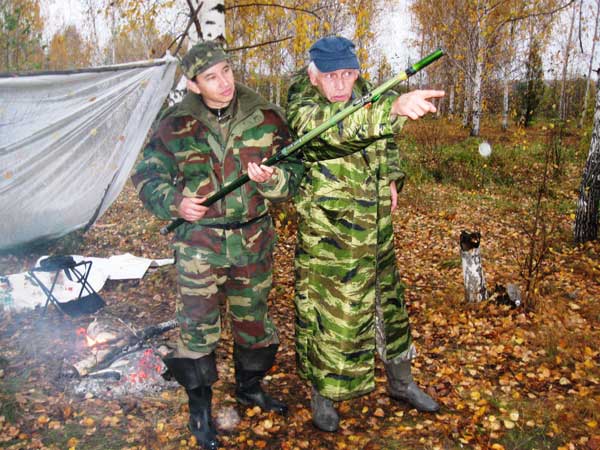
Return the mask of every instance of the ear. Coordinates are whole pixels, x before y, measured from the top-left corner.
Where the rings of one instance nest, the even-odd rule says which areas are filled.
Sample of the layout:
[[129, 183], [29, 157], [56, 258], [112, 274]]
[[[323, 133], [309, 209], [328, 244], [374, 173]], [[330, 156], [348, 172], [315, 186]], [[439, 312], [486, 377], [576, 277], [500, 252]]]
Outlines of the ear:
[[310, 81], [313, 86], [318, 86], [317, 77], [317, 76], [312, 70], [308, 70], [308, 74]]
[[186, 86], [188, 90], [196, 94], [201, 95], [201, 91], [198, 85], [195, 81], [189, 80], [187, 80], [187, 82]]

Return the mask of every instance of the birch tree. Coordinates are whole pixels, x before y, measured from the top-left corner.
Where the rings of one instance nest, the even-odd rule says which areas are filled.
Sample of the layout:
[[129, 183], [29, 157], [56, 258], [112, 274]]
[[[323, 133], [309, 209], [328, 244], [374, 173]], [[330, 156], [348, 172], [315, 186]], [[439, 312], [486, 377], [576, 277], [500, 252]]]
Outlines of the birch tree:
[[596, 100], [593, 129], [589, 152], [582, 178], [577, 205], [574, 233], [574, 242], [579, 243], [597, 239], [598, 235], [598, 217], [600, 198], [600, 77], [598, 80], [596, 92]]
[[577, 15], [577, 3], [573, 3], [569, 28], [567, 40], [565, 44], [562, 71], [559, 100], [559, 116], [562, 121], [566, 120], [567, 110], [566, 104], [567, 104], [566, 98], [567, 90], [566, 88], [569, 62], [573, 45], [573, 35], [576, 13]]
[[590, 89], [591, 81], [591, 75], [593, 64], [596, 45], [598, 38], [598, 31], [600, 19], [600, 0], [597, 0], [596, 3], [597, 7], [596, 10], [594, 30], [589, 63], [586, 81], [586, 85], [584, 97], [584, 101], [580, 118], [578, 126], [582, 128], [585, 120], [588, 103], [588, 98]]
[[449, 60], [464, 74], [465, 96], [464, 124], [471, 127], [471, 135], [475, 136], [479, 135], [483, 101], [483, 86], [485, 80], [491, 72], [488, 68], [493, 67], [495, 56], [507, 36], [507, 25], [532, 17], [552, 16], [558, 11], [571, 4], [575, 0], [531, 0], [527, 1], [509, 0], [450, 0], [442, 2], [441, 0], [415, 0], [411, 8], [419, 25], [430, 31], [442, 45], [454, 49], [448, 52]]
[[295, 2], [279, 3], [270, 1], [254, 3], [250, 2], [226, 2], [225, 6], [229, 48], [236, 54], [236, 71], [249, 84], [260, 83], [260, 92], [278, 102], [285, 83], [285, 76], [306, 65], [309, 47], [319, 38], [331, 34], [341, 34], [353, 40], [357, 47], [357, 55], [365, 76], [377, 76], [377, 54], [371, 46], [377, 33], [370, 25], [377, 22], [378, 15], [388, 0], [347, 0], [339, 2], [331, 2], [327, 0], [299, 0]]
[[[225, 7], [224, 0], [179, 0], [181, 5], [180, 9], [187, 18], [187, 23], [186, 30], [178, 37], [180, 42], [176, 49], [178, 51], [181, 47], [185, 38], [190, 48], [197, 43], [204, 40], [218, 40], [226, 44], [225, 23]], [[187, 79], [181, 75], [175, 87], [168, 96], [168, 103], [173, 104], [181, 100], [186, 89]]]

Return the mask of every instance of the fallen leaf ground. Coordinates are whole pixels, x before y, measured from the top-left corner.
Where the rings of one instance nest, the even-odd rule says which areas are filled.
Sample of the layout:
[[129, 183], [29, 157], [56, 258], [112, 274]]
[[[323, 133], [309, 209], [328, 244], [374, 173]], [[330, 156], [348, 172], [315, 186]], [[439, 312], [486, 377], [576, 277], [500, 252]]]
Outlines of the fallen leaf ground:
[[[522, 204], [526, 194], [518, 189], [496, 189], [492, 186], [470, 191], [450, 184], [408, 183], [402, 194], [395, 220], [398, 267], [407, 286], [407, 303], [419, 356], [414, 363], [414, 377], [443, 405], [439, 414], [423, 414], [388, 398], [381, 362], [377, 366], [377, 389], [369, 395], [338, 404], [342, 419], [340, 432], [333, 434], [320, 432], [311, 425], [308, 386], [296, 376], [293, 340], [293, 255], [296, 237], [293, 216], [286, 207], [275, 212], [280, 237], [275, 256], [274, 286], [270, 298], [270, 311], [280, 333], [281, 344], [276, 364], [265, 381], [265, 388], [290, 404], [290, 414], [284, 418], [235, 405], [230, 336], [226, 330], [218, 351], [219, 376], [213, 401], [215, 415], [233, 406], [242, 419], [235, 429], [221, 434], [226, 449], [560, 449], [600, 449], [600, 264], [599, 241], [576, 247], [571, 244], [572, 210], [554, 213], [556, 244], [551, 250], [539, 282], [536, 307], [513, 309], [487, 302], [475, 305], [465, 303], [458, 240], [461, 230], [479, 230], [482, 234], [482, 257], [488, 285], [523, 282], [518, 274], [524, 249]], [[159, 394], [110, 400], [72, 396], [60, 375], [63, 365], [80, 359], [86, 350], [76, 339], [76, 330], [89, 324], [91, 317], [67, 318], [51, 308], [43, 319], [39, 311], [23, 313], [0, 312], [0, 447], [8, 449], [179, 449], [196, 448], [186, 428], [187, 406], [183, 389], [168, 390]], [[117, 201], [90, 231], [36, 249], [0, 254], [0, 274], [24, 272], [43, 254], [75, 253], [103, 257], [128, 252], [139, 256], [162, 258], [171, 256], [168, 241], [157, 234], [161, 224], [144, 211], [129, 183]], [[103, 311], [140, 327], [172, 319], [175, 299], [174, 268], [166, 266], [137, 281], [109, 282], [100, 293], [108, 304]], [[564, 201], [575, 203], [581, 166], [572, 168], [560, 191]], [[164, 337], [175, 338], [176, 330]]]

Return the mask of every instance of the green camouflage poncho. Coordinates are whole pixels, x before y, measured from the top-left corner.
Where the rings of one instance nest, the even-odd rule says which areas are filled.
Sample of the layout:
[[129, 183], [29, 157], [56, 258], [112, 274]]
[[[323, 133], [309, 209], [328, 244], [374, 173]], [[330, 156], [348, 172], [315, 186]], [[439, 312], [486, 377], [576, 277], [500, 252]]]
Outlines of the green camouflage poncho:
[[[374, 389], [375, 347], [385, 360], [410, 358], [412, 351], [409, 323], [403, 297], [404, 288], [395, 265], [389, 182], [394, 181], [401, 186], [403, 176], [399, 169], [399, 152], [391, 137], [400, 131], [404, 118], [390, 118], [391, 105], [395, 97], [385, 97], [369, 107], [359, 110], [309, 143], [304, 149], [305, 174], [295, 201], [299, 216], [298, 245], [296, 260], [296, 342], [300, 374], [309, 379], [323, 396], [336, 400], [358, 396]], [[312, 86], [305, 72], [296, 76], [288, 94], [287, 119], [292, 130], [300, 136], [326, 121], [347, 105], [339, 103], [330, 103]], [[368, 85], [360, 77], [354, 88], [355, 97], [367, 93]]]

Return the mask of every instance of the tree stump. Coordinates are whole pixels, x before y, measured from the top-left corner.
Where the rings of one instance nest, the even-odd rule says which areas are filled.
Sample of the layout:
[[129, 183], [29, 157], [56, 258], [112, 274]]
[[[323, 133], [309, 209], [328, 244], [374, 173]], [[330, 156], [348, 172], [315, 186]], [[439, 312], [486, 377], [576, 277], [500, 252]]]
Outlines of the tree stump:
[[460, 237], [460, 250], [464, 280], [465, 292], [465, 298], [467, 302], [480, 302], [488, 298], [488, 292], [486, 286], [485, 278], [481, 262], [480, 250], [479, 246], [481, 236], [479, 232], [470, 232], [462, 230]]

